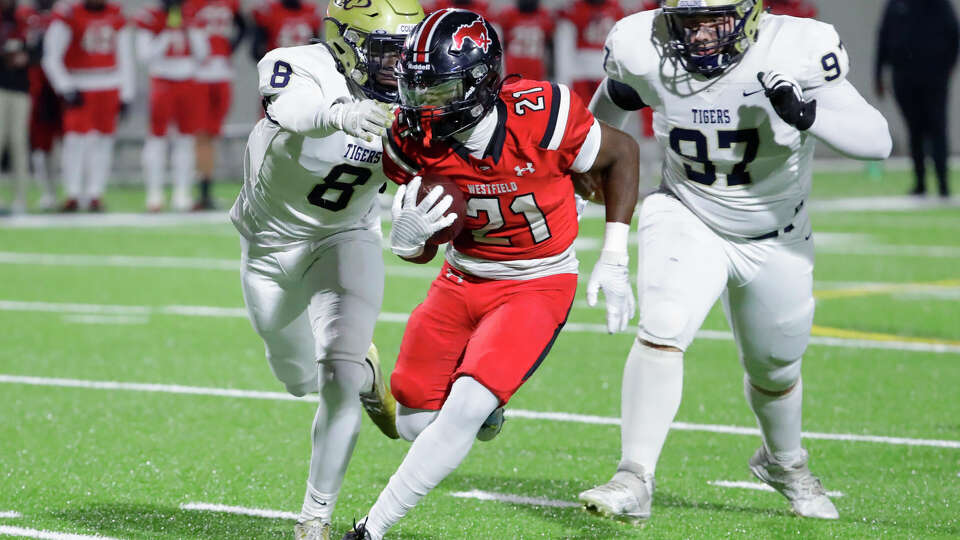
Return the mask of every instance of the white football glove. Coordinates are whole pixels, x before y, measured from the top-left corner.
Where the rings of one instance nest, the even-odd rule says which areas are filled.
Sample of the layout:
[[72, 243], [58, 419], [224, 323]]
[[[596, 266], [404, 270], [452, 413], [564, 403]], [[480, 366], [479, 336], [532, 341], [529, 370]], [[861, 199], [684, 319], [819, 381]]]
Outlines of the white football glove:
[[629, 254], [612, 251], [601, 251], [600, 258], [593, 268], [589, 280], [587, 288], [587, 304], [592, 307], [597, 304], [599, 290], [603, 291], [605, 298], [607, 317], [607, 329], [610, 334], [626, 330], [635, 313], [636, 303], [630, 280], [628, 264]]
[[321, 123], [353, 136], [370, 142], [383, 136], [392, 124], [394, 118], [390, 104], [383, 103], [370, 99], [365, 99], [360, 101], [342, 101], [334, 103], [323, 115]]
[[444, 215], [454, 201], [449, 194], [444, 195], [442, 186], [435, 186], [418, 205], [416, 199], [422, 180], [420, 176], [416, 176], [408, 183], [399, 187], [393, 201], [392, 212], [392, 226], [390, 234], [391, 252], [405, 258], [417, 257], [422, 253], [425, 243], [434, 233], [451, 225], [458, 217], [456, 213]]

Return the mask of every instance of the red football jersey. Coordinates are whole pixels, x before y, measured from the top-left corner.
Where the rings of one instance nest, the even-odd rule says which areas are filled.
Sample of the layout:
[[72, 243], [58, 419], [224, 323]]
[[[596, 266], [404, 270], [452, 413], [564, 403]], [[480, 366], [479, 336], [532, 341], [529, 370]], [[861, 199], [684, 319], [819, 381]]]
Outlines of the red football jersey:
[[231, 39], [233, 35], [234, 19], [240, 11], [239, 0], [187, 0], [183, 9], [184, 15], [195, 21], [197, 26], [205, 30], [210, 40], [210, 57], [230, 57], [232, 53], [231, 46]]
[[601, 4], [592, 4], [583, 0], [579, 0], [560, 13], [560, 17], [571, 21], [577, 29], [577, 49], [583, 49], [602, 50], [607, 36], [617, 21], [624, 17], [623, 8], [614, 0], [607, 0]]
[[109, 1], [103, 10], [87, 10], [81, 0], [66, 0], [56, 4], [53, 13], [53, 18], [66, 24], [71, 32], [71, 40], [64, 57], [64, 65], [69, 70], [107, 69], [117, 67], [117, 49], [119, 33], [127, 22], [120, 5]]
[[303, 1], [299, 9], [290, 9], [281, 2], [276, 0], [264, 4], [254, 11], [253, 16], [256, 25], [265, 29], [267, 36], [267, 48], [270, 50], [281, 47], [288, 47], [308, 44], [311, 39], [320, 35], [322, 24], [322, 17], [319, 7], [310, 1]]
[[407, 183], [418, 171], [427, 171], [449, 177], [456, 182], [465, 196], [467, 209], [464, 230], [452, 243], [457, 251], [468, 256], [495, 261], [540, 259], [560, 254], [569, 248], [577, 235], [578, 223], [570, 170], [595, 121], [592, 115], [581, 100], [564, 86], [544, 81], [521, 80], [504, 86], [497, 101], [498, 123], [482, 159], [477, 159], [455, 141], [435, 141], [425, 147], [422, 140], [402, 136], [396, 122], [384, 144], [384, 173], [396, 183]]
[[808, 18], [814, 18], [817, 14], [817, 7], [803, 0], [774, 0], [769, 2], [768, 6], [771, 13], [779, 15], [787, 15], [795, 17]]
[[504, 42], [506, 73], [511, 74], [517, 73], [528, 79], [539, 80], [546, 78], [547, 44], [554, 29], [554, 18], [547, 10], [540, 8], [534, 12], [522, 12], [513, 7], [496, 15], [502, 30], [501, 37]]
[[189, 57], [191, 53], [187, 30], [193, 23], [187, 16], [181, 15], [180, 24], [176, 27], [171, 27], [167, 11], [157, 6], [145, 7], [136, 15], [135, 20], [137, 27], [148, 31], [158, 37], [162, 34], [166, 34], [169, 44], [165, 53], [165, 58], [178, 58]]
[[492, 13], [487, 2], [483, 0], [471, 0], [456, 2], [453, 0], [438, 0], [435, 2], [424, 2], [423, 7], [426, 14], [440, 9], [449, 8], [465, 9], [477, 13], [490, 22], [495, 21], [491, 17]]

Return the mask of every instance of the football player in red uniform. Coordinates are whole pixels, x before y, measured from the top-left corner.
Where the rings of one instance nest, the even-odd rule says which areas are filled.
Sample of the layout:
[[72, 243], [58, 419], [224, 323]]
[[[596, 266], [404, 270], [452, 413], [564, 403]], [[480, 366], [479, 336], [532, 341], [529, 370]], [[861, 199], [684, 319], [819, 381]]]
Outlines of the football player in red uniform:
[[546, 78], [547, 69], [546, 65], [555, 25], [553, 15], [541, 6], [539, 0], [517, 0], [515, 6], [499, 13], [497, 17], [504, 40], [506, 74], [520, 74], [524, 79], [541, 80]]
[[253, 15], [255, 26], [252, 50], [254, 60], [258, 61], [268, 51], [281, 47], [288, 47], [308, 44], [311, 39], [321, 35], [322, 17], [319, 6], [311, 0], [272, 0], [263, 3], [258, 9], [254, 10]]
[[397, 431], [414, 444], [365, 519], [343, 538], [378, 539], [465, 458], [476, 438], [491, 439], [502, 422], [502, 407], [542, 363], [565, 322], [576, 292], [578, 262], [572, 245], [578, 230], [572, 174], [587, 173], [600, 175], [608, 220], [603, 250], [590, 278], [588, 301], [594, 305], [600, 288], [606, 296], [609, 332], [624, 330], [635, 309], [627, 268], [627, 235], [638, 194], [637, 144], [627, 135], [596, 121], [580, 99], [563, 85], [520, 79], [503, 81], [501, 41], [493, 27], [476, 13], [449, 9], [433, 12], [408, 35], [397, 66], [401, 106], [398, 119], [384, 141], [384, 173], [401, 185], [394, 200], [391, 251], [408, 260], [426, 261], [438, 249], [425, 240], [455, 219], [455, 214], [442, 215], [451, 201], [438, 185], [418, 204], [419, 174], [427, 172], [446, 176], [456, 183], [466, 201], [465, 227], [446, 250], [446, 261], [423, 303], [411, 313], [390, 385], [398, 403]]
[[50, 166], [49, 162], [54, 143], [62, 135], [61, 108], [60, 101], [49, 82], [40, 64], [43, 52], [43, 37], [53, 19], [53, 6], [56, 0], [36, 0], [34, 8], [29, 11], [27, 19], [28, 29], [28, 43], [31, 53], [31, 64], [28, 72], [31, 101], [30, 127], [29, 132], [33, 175], [43, 191], [39, 204], [41, 210], [53, 210], [56, 206], [56, 180], [50, 173]]
[[554, 43], [555, 77], [559, 82], [570, 85], [573, 90], [583, 101], [588, 103], [605, 74], [603, 68], [604, 63], [603, 48], [607, 35], [617, 21], [625, 16], [624, 12], [617, 0], [578, 0], [560, 13]]
[[101, 200], [111, 168], [117, 117], [133, 99], [135, 74], [132, 41], [125, 17], [120, 4], [106, 0], [63, 0], [54, 6], [54, 18], [44, 37], [43, 68], [54, 89], [64, 100], [63, 124], [65, 132], [62, 151], [63, 177], [67, 200], [61, 209], [75, 212], [82, 203], [92, 211], [102, 211]]
[[150, 76], [150, 127], [142, 155], [146, 190], [146, 205], [149, 212], [160, 211], [164, 205], [163, 187], [166, 165], [168, 127], [176, 123], [177, 133], [172, 142], [172, 171], [173, 185], [172, 208], [179, 211], [191, 210], [193, 206], [191, 191], [195, 173], [195, 135], [199, 129], [204, 105], [197, 100], [197, 86], [194, 78], [198, 67], [209, 54], [209, 42], [203, 31], [189, 18], [184, 17], [182, 8], [183, 0], [163, 0], [157, 3], [144, 7], [136, 17], [137, 31], [136, 39], [139, 59], [146, 66]]
[[767, 3], [770, 13], [778, 15], [785, 15], [803, 18], [815, 18], [817, 15], [817, 7], [807, 0], [768, 0]]
[[246, 32], [246, 23], [241, 13], [239, 0], [186, 0], [183, 10], [185, 16], [195, 21], [197, 25], [205, 31], [209, 39], [210, 56], [198, 67], [195, 78], [204, 114], [196, 141], [197, 153], [196, 159], [200, 180], [200, 192], [196, 209], [210, 209], [214, 207], [211, 190], [216, 161], [216, 144], [221, 134], [224, 121], [229, 112], [232, 96], [232, 82], [234, 75], [231, 56]]

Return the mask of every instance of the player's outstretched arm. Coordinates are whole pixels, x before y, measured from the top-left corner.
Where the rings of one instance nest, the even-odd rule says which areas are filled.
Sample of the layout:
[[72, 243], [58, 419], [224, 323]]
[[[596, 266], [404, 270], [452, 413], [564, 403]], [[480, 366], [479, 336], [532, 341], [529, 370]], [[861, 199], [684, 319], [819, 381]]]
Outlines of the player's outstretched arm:
[[880, 160], [888, 158], [893, 147], [888, 125], [882, 114], [868, 103], [849, 81], [844, 80], [834, 85], [824, 86], [805, 92], [797, 81], [782, 73], [772, 71], [756, 75], [778, 116], [785, 122], [800, 130], [808, 132], [838, 152], [848, 157], [865, 160]]
[[302, 47], [272, 50], [258, 64], [260, 93], [264, 97], [265, 111], [268, 119], [282, 128], [307, 137], [322, 138], [341, 130], [349, 135], [371, 141], [382, 136], [392, 123], [393, 118], [389, 105], [369, 99], [355, 100], [349, 96], [344, 84], [339, 91], [328, 91], [329, 79], [340, 76], [333, 65], [325, 65], [322, 60], [306, 56]]
[[639, 150], [636, 142], [627, 134], [600, 122], [601, 136], [600, 146], [593, 164], [587, 172], [589, 176], [596, 176], [602, 179], [602, 190], [606, 213], [606, 224], [603, 247], [598, 261], [592, 270], [587, 289], [588, 304], [592, 306], [597, 304], [599, 291], [603, 291], [606, 303], [608, 333], [625, 331], [635, 313], [636, 303], [629, 276], [628, 236], [633, 212], [637, 204], [639, 187]]
[[820, 89], [810, 93], [811, 98], [816, 101], [818, 111], [816, 119], [810, 127], [809, 132], [835, 150], [848, 157], [864, 160], [882, 160], [889, 157], [892, 149], [892, 142], [887, 121], [880, 112], [866, 101], [851, 83], [845, 81], [839, 85]]

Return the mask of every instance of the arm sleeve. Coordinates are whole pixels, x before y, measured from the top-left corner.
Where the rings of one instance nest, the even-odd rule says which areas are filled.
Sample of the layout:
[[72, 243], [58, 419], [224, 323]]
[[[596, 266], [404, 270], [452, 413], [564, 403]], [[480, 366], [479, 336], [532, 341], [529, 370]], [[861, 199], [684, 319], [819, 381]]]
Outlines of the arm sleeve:
[[605, 77], [595, 92], [588, 107], [597, 119], [621, 130], [629, 119], [631, 111], [639, 110], [647, 106], [635, 91], [627, 85]]
[[64, 64], [64, 56], [71, 40], [71, 30], [67, 24], [59, 20], [53, 20], [44, 37], [44, 51], [41, 63], [44, 71], [53, 88], [61, 96], [74, 90], [74, 86], [70, 76]]
[[591, 132], [600, 131], [597, 121], [578, 96], [563, 84], [553, 84], [551, 87], [552, 93], [545, 131], [538, 144], [542, 149], [559, 152], [560, 169], [581, 172], [574, 167], [584, 167], [585, 171], [591, 167], [599, 147], [592, 144], [600, 139], [590, 139]]
[[187, 34], [190, 46], [191, 55], [198, 64], [202, 63], [210, 54], [210, 41], [205, 31], [201, 28], [194, 27], [187, 29]]
[[118, 35], [117, 44], [118, 65], [121, 77], [120, 95], [122, 103], [131, 103], [135, 96], [135, 86], [136, 70], [134, 56], [133, 39], [131, 33], [132, 31], [129, 26], [121, 29]]
[[266, 114], [270, 120], [282, 128], [304, 136], [319, 138], [332, 134], [337, 129], [322, 126], [321, 116], [343, 95], [328, 95], [321, 82], [324, 71], [323, 66], [312, 66], [310, 60], [301, 56], [299, 60], [283, 55], [284, 49], [278, 49], [267, 54], [258, 64], [260, 94], [265, 98]]
[[576, 53], [576, 28], [571, 21], [562, 18], [557, 24], [556, 30], [553, 36], [554, 58], [554, 69], [557, 82], [568, 85], [572, 83], [576, 69], [575, 63]]
[[167, 33], [162, 33], [156, 37], [151, 31], [144, 28], [138, 28], [135, 32], [136, 56], [138, 61], [144, 64], [149, 64], [157, 59], [162, 58], [167, 47], [169, 39]]
[[892, 141], [887, 122], [883, 115], [863, 98], [852, 84], [844, 80], [840, 85], [821, 88], [808, 93], [811, 99], [817, 99], [817, 108], [816, 119], [808, 132], [841, 154], [852, 158], [866, 160], [881, 160], [889, 157], [892, 147]]

